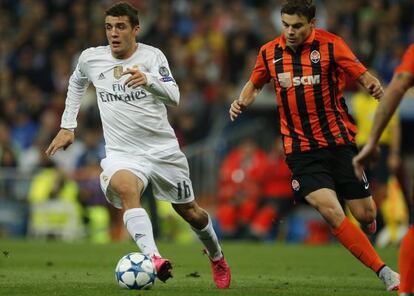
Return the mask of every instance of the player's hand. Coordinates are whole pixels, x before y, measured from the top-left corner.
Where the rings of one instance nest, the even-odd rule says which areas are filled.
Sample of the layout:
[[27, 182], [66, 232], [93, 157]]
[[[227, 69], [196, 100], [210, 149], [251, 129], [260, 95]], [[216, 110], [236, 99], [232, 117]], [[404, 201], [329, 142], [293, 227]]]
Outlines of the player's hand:
[[364, 168], [372, 161], [373, 161], [378, 158], [379, 154], [379, 150], [378, 146], [370, 144], [367, 143], [362, 149], [353, 159], [353, 164], [355, 175], [356, 175], [358, 179], [362, 180], [362, 177], [364, 173]]
[[368, 83], [367, 88], [371, 96], [378, 100], [384, 95], [384, 90], [380, 83], [378, 79], [374, 78]]
[[242, 112], [246, 107], [245, 105], [238, 100], [234, 100], [231, 105], [229, 111], [229, 113], [231, 121], [234, 121]]
[[140, 86], [148, 84], [147, 83], [147, 79], [146, 75], [137, 68], [126, 68], [128, 69], [121, 74], [122, 76], [130, 74], [131, 76], [126, 80], [124, 84], [125, 86], [134, 88], [134, 89]]
[[48, 157], [53, 156], [58, 150], [63, 148], [64, 150], [71, 145], [74, 141], [74, 132], [66, 129], [61, 129], [51, 143], [45, 152]]

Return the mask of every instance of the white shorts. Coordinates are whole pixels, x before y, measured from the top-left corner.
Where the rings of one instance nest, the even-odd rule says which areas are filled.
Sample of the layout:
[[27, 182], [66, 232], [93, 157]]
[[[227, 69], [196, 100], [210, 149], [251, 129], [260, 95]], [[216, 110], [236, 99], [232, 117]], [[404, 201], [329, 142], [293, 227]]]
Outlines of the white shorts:
[[194, 200], [194, 195], [191, 181], [189, 177], [189, 169], [187, 160], [184, 154], [179, 149], [171, 154], [159, 156], [147, 155], [134, 156], [125, 154], [112, 154], [101, 161], [101, 166], [103, 170], [100, 176], [100, 180], [101, 188], [109, 202], [114, 206], [118, 208], [122, 208], [120, 196], [109, 186], [110, 180], [114, 173], [120, 170], [129, 170], [144, 182], [144, 190], [150, 181], [151, 182], [153, 194], [156, 199], [178, 204], [190, 202]]

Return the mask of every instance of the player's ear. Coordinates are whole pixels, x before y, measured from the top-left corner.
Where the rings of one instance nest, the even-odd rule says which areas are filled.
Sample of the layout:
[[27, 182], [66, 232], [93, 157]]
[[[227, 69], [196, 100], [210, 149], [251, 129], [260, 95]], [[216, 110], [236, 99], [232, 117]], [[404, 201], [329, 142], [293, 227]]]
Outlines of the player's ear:
[[136, 25], [133, 29], [135, 35], [137, 35], [140, 31], [140, 26], [138, 25]]
[[310, 23], [311, 28], [314, 29], [316, 25], [316, 18], [312, 18], [309, 23]]

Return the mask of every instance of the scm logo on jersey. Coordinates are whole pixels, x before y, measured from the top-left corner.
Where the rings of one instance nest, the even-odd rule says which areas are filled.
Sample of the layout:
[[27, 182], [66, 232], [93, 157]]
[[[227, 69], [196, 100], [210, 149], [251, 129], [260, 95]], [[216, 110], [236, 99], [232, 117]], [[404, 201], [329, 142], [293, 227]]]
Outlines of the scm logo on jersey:
[[279, 83], [281, 87], [287, 88], [292, 86], [307, 85], [311, 85], [320, 84], [320, 75], [316, 75], [300, 76], [291, 77], [291, 73], [287, 72], [283, 72], [285, 73], [279, 73], [278, 76]]
[[310, 75], [308, 76], [301, 76], [293, 77], [293, 84], [294, 86], [305, 85], [311, 85], [320, 84], [320, 75]]

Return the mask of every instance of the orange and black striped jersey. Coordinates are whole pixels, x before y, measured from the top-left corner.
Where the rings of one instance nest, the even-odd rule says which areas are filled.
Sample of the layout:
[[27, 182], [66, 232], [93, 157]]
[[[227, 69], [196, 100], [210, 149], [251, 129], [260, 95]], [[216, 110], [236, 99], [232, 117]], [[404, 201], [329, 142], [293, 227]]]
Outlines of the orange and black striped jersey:
[[334, 34], [318, 29], [314, 29], [302, 45], [295, 51], [286, 46], [286, 40], [283, 35], [267, 43], [260, 49], [253, 72], [249, 80], [259, 89], [272, 80], [276, 91], [277, 103], [279, 111], [281, 134], [283, 135], [285, 152], [287, 154], [303, 152], [321, 148], [355, 143], [356, 126], [348, 111], [343, 94], [345, 83], [345, 72], [354, 79], [358, 79], [367, 69], [362, 65], [342, 39]]
[[414, 75], [414, 42], [406, 51], [399, 66], [395, 69], [394, 73], [408, 72]]

